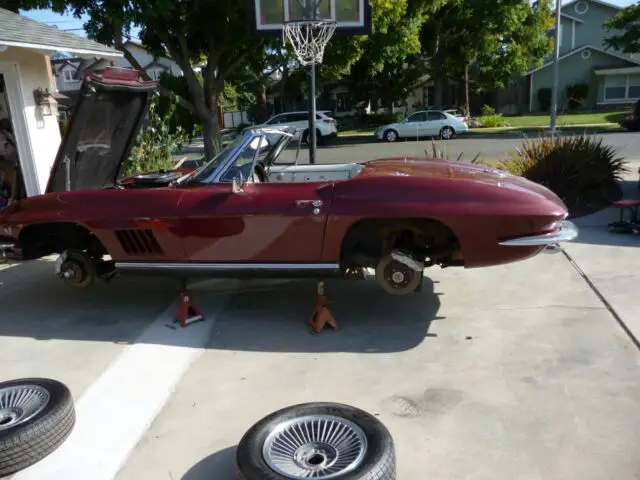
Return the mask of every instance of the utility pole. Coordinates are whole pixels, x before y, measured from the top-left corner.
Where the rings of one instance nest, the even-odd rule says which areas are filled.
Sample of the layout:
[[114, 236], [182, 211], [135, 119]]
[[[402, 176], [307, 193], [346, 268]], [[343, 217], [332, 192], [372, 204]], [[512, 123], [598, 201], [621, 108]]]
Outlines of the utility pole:
[[553, 72], [553, 82], [551, 103], [550, 128], [552, 135], [555, 135], [557, 127], [557, 122], [558, 100], [559, 94], [558, 90], [559, 78], [559, 68], [560, 46], [560, 42], [562, 37], [561, 30], [561, 0], [556, 0], [556, 19], [554, 40], [555, 40]]

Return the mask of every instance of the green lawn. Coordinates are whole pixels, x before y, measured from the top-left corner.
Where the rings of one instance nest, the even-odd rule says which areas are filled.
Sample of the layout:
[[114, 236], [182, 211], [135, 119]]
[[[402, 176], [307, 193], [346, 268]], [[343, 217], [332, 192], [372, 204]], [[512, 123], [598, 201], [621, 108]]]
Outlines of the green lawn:
[[[628, 113], [628, 111], [619, 111], [617, 112], [605, 112], [578, 114], [562, 115], [558, 117], [558, 125], [561, 126], [602, 124], [607, 123], [617, 123], [619, 119]], [[528, 116], [505, 117], [506, 122], [513, 127], [545, 126], [550, 124], [550, 117], [547, 115], [526, 115]]]
[[[514, 126], [505, 128], [501, 127], [495, 128], [471, 128], [466, 136], [480, 136], [490, 134], [500, 134], [511, 135], [516, 134], [529, 135], [543, 134], [549, 130], [549, 125], [545, 126]], [[584, 133], [591, 134], [617, 130], [621, 128], [616, 124], [589, 127], [575, 126], [576, 125], [589, 125], [574, 122], [572, 123], [559, 123], [558, 128], [563, 131], [577, 134]], [[339, 137], [373, 137], [375, 129], [352, 129], [339, 132]], [[607, 123], [605, 122], [596, 122], [599, 123]]]

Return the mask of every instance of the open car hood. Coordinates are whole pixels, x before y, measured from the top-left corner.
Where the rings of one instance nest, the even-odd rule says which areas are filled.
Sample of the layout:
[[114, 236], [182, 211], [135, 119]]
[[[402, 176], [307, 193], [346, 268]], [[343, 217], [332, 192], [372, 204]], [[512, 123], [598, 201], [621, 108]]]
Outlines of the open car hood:
[[46, 192], [48, 193], [114, 185], [125, 166], [131, 150], [147, 113], [152, 94], [158, 83], [157, 81], [143, 81], [138, 71], [129, 69], [109, 67], [100, 74], [94, 74], [85, 79], [77, 102], [72, 113], [72, 117], [59, 149], [53, 165]]

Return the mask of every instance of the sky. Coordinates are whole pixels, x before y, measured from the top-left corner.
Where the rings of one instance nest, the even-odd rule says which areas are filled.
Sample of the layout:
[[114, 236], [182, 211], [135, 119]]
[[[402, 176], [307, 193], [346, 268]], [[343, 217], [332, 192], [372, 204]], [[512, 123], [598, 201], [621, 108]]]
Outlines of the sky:
[[[21, 14], [38, 21], [44, 23], [57, 26], [58, 28], [70, 31], [75, 34], [83, 36], [87, 36], [83, 29], [83, 24], [86, 19], [77, 19], [70, 15], [59, 15], [49, 10], [31, 10], [29, 11], [22, 11]], [[628, 6], [637, 2], [637, 0], [606, 0], [610, 3], [623, 7]], [[571, 0], [562, 0], [562, 4], [567, 3]], [[242, 2], [247, 0], [238, 0]]]

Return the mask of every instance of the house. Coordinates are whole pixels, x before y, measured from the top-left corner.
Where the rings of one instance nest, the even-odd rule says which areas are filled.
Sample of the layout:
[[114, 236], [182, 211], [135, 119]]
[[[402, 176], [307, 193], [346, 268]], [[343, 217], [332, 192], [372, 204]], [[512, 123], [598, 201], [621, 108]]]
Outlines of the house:
[[[590, 109], [628, 105], [640, 99], [640, 55], [628, 54], [607, 48], [604, 43], [604, 38], [611, 35], [603, 26], [604, 22], [619, 12], [622, 8], [602, 0], [572, 0], [562, 6], [560, 32], [559, 89], [558, 105], [561, 110], [567, 100], [567, 86], [581, 84], [588, 85], [588, 94], [581, 108]], [[525, 77], [528, 97], [528, 112], [539, 112], [545, 109], [538, 99], [540, 90], [552, 88], [554, 72], [553, 63], [553, 55], [550, 55], [541, 66], [530, 70]]]
[[58, 51], [66, 51], [83, 58], [119, 58], [122, 54], [115, 49], [0, 8], [0, 122], [11, 130], [10, 134], [15, 141], [15, 147], [10, 152], [10, 156], [0, 160], [3, 182], [10, 184], [12, 192], [21, 191], [30, 196], [45, 192], [49, 176], [61, 139], [61, 135], [56, 116], [57, 104], [52, 95], [56, 87], [49, 57]]
[[[319, 87], [316, 105], [318, 110], [330, 110], [335, 118], [353, 117], [363, 110], [369, 113], [382, 113], [387, 111], [387, 106], [379, 106], [374, 110], [370, 102], [359, 102], [354, 100], [345, 82], [339, 80], [329, 82]], [[416, 88], [409, 93], [406, 98], [395, 102], [393, 106], [394, 113], [408, 114], [434, 106], [435, 89], [433, 80], [426, 74], [421, 80]], [[459, 95], [460, 85], [456, 81], [448, 79], [444, 92], [444, 108], [455, 108], [460, 101], [461, 96]], [[270, 112], [274, 114], [282, 113], [286, 108], [283, 101], [281, 92], [277, 88], [270, 91], [267, 98]], [[306, 91], [295, 94], [291, 100], [290, 110], [299, 110], [307, 108]]]

